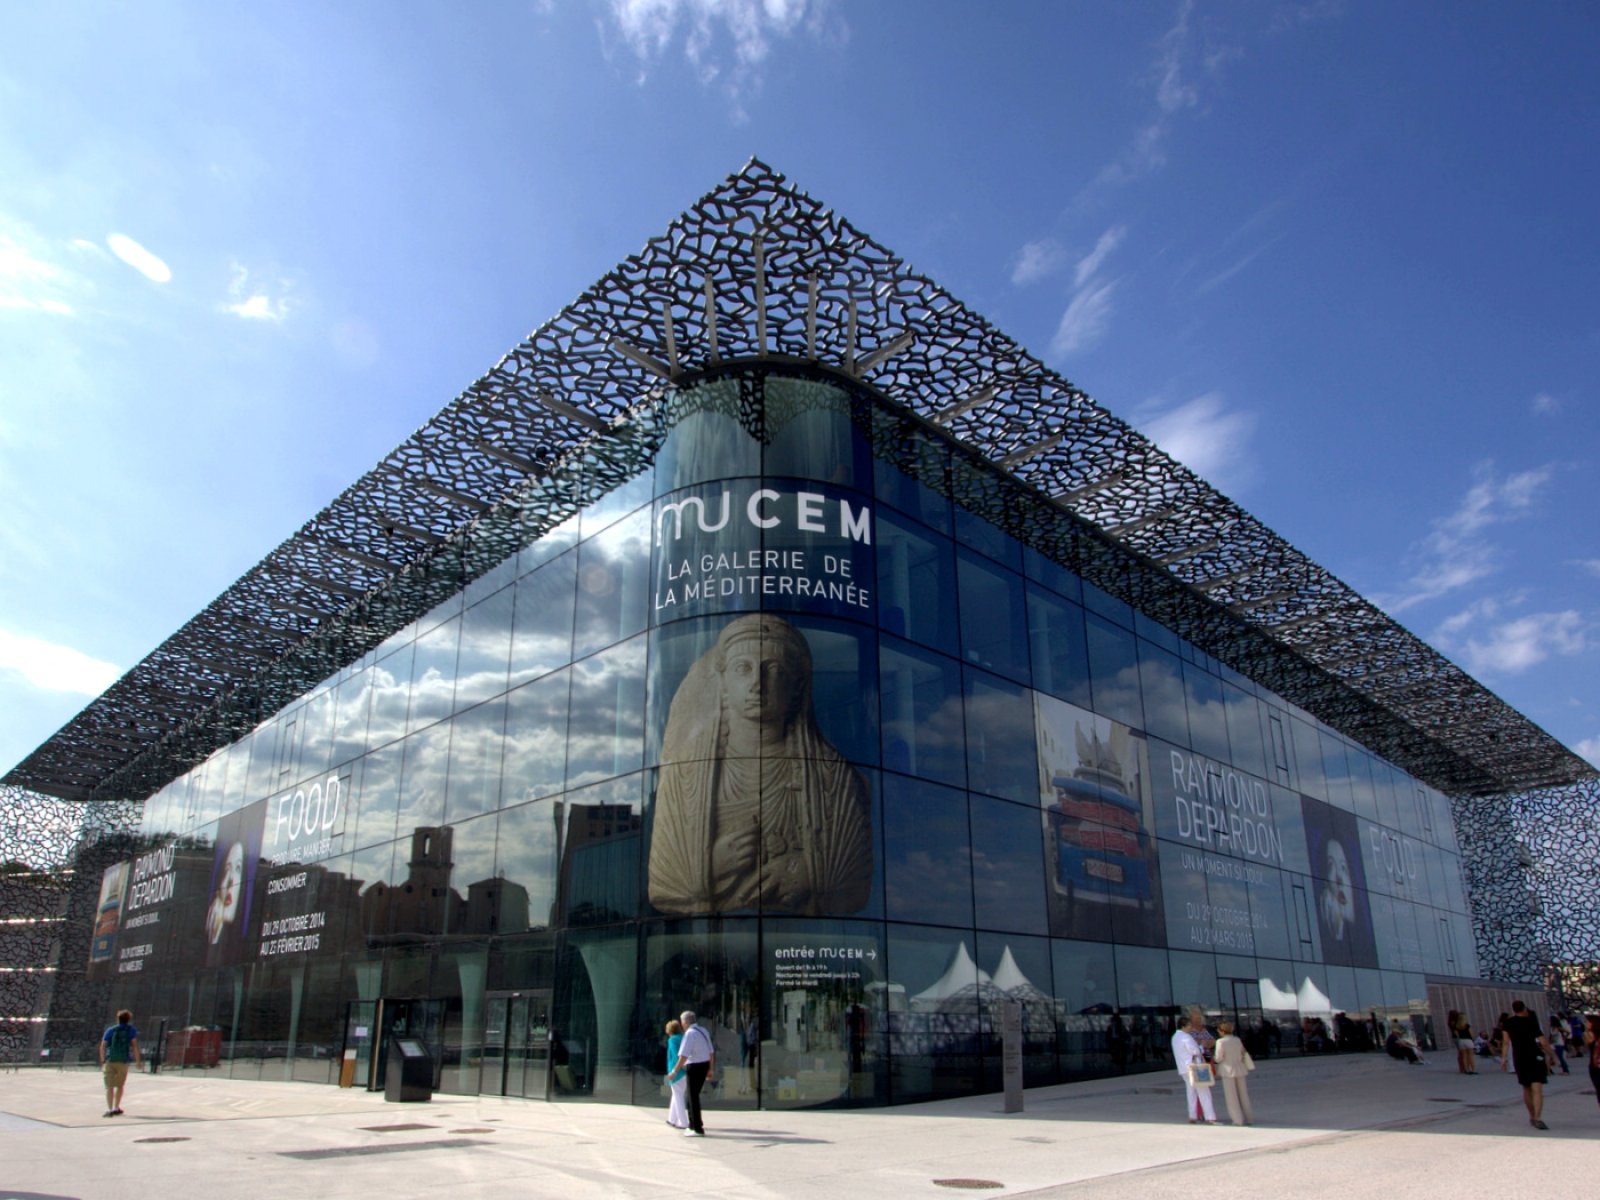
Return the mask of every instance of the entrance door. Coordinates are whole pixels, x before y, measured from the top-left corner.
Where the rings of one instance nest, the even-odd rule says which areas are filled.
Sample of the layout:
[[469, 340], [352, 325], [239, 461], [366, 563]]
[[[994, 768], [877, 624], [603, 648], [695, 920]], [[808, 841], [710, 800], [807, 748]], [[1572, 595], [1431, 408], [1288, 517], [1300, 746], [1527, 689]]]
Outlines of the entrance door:
[[550, 990], [542, 989], [522, 992], [490, 992], [485, 997], [485, 1027], [483, 1059], [480, 1077], [480, 1094], [546, 1099], [548, 1095], [550, 1061], [549, 1032]]
[[1259, 981], [1254, 979], [1218, 979], [1222, 987], [1222, 995], [1229, 1008], [1236, 1032], [1252, 1055], [1265, 1057], [1267, 1052], [1265, 1041], [1264, 1015], [1261, 1002]]

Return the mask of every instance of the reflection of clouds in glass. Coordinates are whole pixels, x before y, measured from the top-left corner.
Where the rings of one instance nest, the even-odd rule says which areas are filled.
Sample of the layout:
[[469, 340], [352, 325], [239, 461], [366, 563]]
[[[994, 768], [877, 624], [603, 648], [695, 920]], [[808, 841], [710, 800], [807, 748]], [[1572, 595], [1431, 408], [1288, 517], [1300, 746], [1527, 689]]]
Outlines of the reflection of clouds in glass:
[[495, 871], [497, 821], [492, 815], [452, 824], [452, 838], [451, 847], [453, 866], [450, 878], [451, 886], [464, 895], [470, 884], [491, 877]]
[[547, 927], [555, 897], [557, 870], [556, 847], [558, 842], [555, 824], [556, 806], [549, 802], [539, 802], [503, 811], [500, 815], [495, 874], [524, 888], [528, 892], [530, 924], [534, 927]]
[[562, 790], [565, 782], [567, 723], [570, 672], [563, 671], [518, 689], [507, 696], [508, 711], [504, 743], [502, 803], [511, 804], [550, 795]]
[[1092, 683], [1095, 710], [1113, 714], [1132, 726], [1141, 727], [1141, 688], [1137, 665], [1130, 664], [1121, 668], [1109, 677], [1095, 676]]
[[497, 806], [502, 772], [503, 727], [505, 719], [505, 703], [497, 701], [463, 713], [454, 720], [450, 739], [447, 818], [453, 824], [465, 818], [486, 812]]
[[568, 732], [568, 786], [575, 787], [635, 770], [642, 765], [643, 747], [644, 671], [646, 656], [646, 638], [638, 637], [575, 665], [572, 672], [571, 720]]
[[396, 677], [395, 670], [398, 663], [408, 663], [403, 657], [390, 659], [373, 667], [370, 677], [370, 696], [368, 745], [375, 747], [385, 745], [405, 736], [409, 686], [409, 670], [404, 678]]
[[404, 829], [416, 826], [431, 826], [440, 824], [443, 817], [444, 791], [448, 764], [449, 724], [433, 726], [409, 738], [405, 745], [405, 758], [398, 815], [398, 827]]
[[510, 685], [515, 686], [565, 665], [571, 661], [577, 565], [577, 554], [567, 553], [523, 577], [515, 586], [515, 610], [510, 661]]

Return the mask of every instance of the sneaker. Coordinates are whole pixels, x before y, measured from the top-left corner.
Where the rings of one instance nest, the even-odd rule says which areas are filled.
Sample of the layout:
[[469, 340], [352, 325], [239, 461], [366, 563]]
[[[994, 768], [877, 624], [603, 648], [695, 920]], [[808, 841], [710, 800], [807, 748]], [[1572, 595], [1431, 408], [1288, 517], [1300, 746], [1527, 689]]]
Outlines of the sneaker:
[[124, 1110], [119, 1107], [117, 1107], [111, 1110], [112, 1114], [119, 1116], [124, 1114]]
[[108, 1118], [116, 1115], [115, 1110], [108, 1109], [102, 1116]]
[[1548, 1125], [1540, 1119], [1534, 1119], [1529, 1123], [1534, 1127], [1540, 1130], [1548, 1130]]

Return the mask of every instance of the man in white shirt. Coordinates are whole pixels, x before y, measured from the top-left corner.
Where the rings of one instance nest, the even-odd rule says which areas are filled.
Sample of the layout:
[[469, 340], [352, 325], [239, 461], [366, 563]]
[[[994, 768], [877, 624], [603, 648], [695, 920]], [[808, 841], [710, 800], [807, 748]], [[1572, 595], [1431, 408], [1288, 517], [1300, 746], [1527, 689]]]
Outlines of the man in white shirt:
[[705, 1137], [700, 1098], [702, 1089], [714, 1072], [715, 1050], [710, 1034], [697, 1023], [696, 1014], [692, 1011], [684, 1011], [679, 1018], [685, 1030], [679, 1049], [679, 1056], [673, 1070], [683, 1069], [687, 1079], [687, 1103], [689, 1127], [685, 1132], [686, 1137]]
[[1212, 1087], [1208, 1085], [1196, 1087], [1189, 1067], [1195, 1063], [1206, 1064], [1205, 1052], [1197, 1034], [1205, 1031], [1203, 1014], [1197, 1009], [1191, 1009], [1172, 1037], [1172, 1050], [1176, 1068], [1185, 1083], [1188, 1118], [1191, 1123], [1216, 1124]]

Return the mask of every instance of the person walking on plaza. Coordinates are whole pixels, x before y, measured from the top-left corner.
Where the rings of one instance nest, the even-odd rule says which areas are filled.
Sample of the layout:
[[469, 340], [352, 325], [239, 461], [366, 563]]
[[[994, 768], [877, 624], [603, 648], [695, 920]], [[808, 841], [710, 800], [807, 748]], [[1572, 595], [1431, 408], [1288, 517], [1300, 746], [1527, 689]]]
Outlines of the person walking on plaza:
[[710, 1034], [697, 1023], [696, 1013], [684, 1010], [680, 1018], [684, 1031], [673, 1071], [683, 1070], [687, 1081], [687, 1109], [688, 1127], [684, 1136], [695, 1137], [705, 1136], [701, 1103], [701, 1091], [714, 1074], [715, 1050]]
[[673, 1019], [666, 1022], [665, 1029], [667, 1036], [665, 1060], [667, 1067], [667, 1073], [664, 1080], [670, 1089], [670, 1099], [667, 1123], [677, 1130], [686, 1130], [689, 1126], [687, 1103], [687, 1079], [685, 1071], [678, 1066], [680, 1049], [683, 1038], [683, 1028], [679, 1020]]
[[1552, 1049], [1557, 1060], [1562, 1074], [1570, 1074], [1566, 1056], [1567, 1040], [1562, 1021], [1558, 1016], [1553, 1015], [1550, 1019], [1548, 1038]]
[[1448, 1023], [1449, 1033], [1457, 1050], [1458, 1072], [1464, 1074], [1476, 1074], [1476, 1043], [1466, 1014], [1452, 1010]]
[[142, 1063], [142, 1056], [138, 1040], [138, 1029], [132, 1025], [132, 1012], [124, 1009], [117, 1012], [117, 1023], [104, 1030], [99, 1046], [99, 1059], [103, 1072], [107, 1101], [106, 1118], [123, 1114], [121, 1103], [130, 1065]]
[[1176, 1069], [1185, 1083], [1188, 1119], [1190, 1123], [1217, 1124], [1212, 1093], [1212, 1069], [1197, 1035], [1204, 1027], [1203, 1014], [1196, 1007], [1188, 1012], [1172, 1038], [1171, 1046]]
[[1587, 1058], [1589, 1075], [1598, 1101], [1600, 1101], [1600, 1016], [1590, 1014], [1586, 1019], [1587, 1027], [1583, 1033], [1582, 1044]]
[[1255, 1068], [1253, 1059], [1239, 1037], [1235, 1036], [1233, 1023], [1223, 1021], [1217, 1026], [1221, 1036], [1216, 1043], [1214, 1053], [1216, 1072], [1222, 1086], [1226, 1110], [1231, 1124], [1248, 1126], [1254, 1124], [1247, 1083], [1247, 1073]]
[[1528, 1011], [1524, 1002], [1514, 1001], [1512, 1015], [1503, 1023], [1507, 1054], [1501, 1070], [1514, 1068], [1519, 1082], [1522, 1086], [1524, 1101], [1533, 1127], [1542, 1130], [1549, 1128], [1542, 1120], [1543, 1086], [1554, 1063], [1554, 1055], [1537, 1017]]

